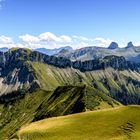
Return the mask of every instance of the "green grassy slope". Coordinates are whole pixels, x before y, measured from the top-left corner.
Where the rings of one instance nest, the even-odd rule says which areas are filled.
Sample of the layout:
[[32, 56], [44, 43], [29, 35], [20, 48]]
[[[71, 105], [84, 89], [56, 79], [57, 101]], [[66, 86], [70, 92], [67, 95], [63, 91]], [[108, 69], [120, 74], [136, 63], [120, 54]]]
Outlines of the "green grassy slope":
[[105, 94], [92, 87], [87, 86], [83, 85], [84, 86], [68, 86], [58, 87], [53, 93], [48, 100], [45, 100], [40, 106], [37, 111], [38, 113], [37, 112], [35, 116], [35, 120], [38, 119], [36, 120], [42, 119], [47, 117], [60, 116], [74, 113], [83, 112], [89, 110], [93, 110], [106, 108], [110, 108], [115, 107], [121, 105], [120, 103], [109, 97]]
[[92, 71], [82, 72], [76, 69], [71, 68], [67, 68], [63, 69], [64, 68], [59, 68], [45, 64], [36, 62], [29, 62], [33, 69], [36, 76], [36, 79], [40, 81], [41, 88], [45, 89], [46, 90], [53, 90], [59, 86], [68, 85], [75, 85], [84, 84], [92, 86], [97, 89], [113, 98], [122, 103], [126, 105], [129, 104], [139, 104], [140, 96], [140, 73], [136, 72], [137, 71], [125, 70], [121, 71], [115, 70], [111, 68], [108, 68], [104, 70], [98, 70]]
[[87, 110], [94, 110], [99, 109], [116, 107], [121, 105], [116, 101], [105, 94], [101, 92], [94, 88], [87, 86], [83, 85], [79, 86], [66, 86], [58, 87], [55, 91], [49, 92], [40, 89], [32, 93], [28, 93], [23, 96], [5, 103], [3, 107], [3, 104], [0, 109], [1, 114], [0, 117], [0, 140], [4, 140], [6, 139], [15, 137], [15, 134], [18, 129], [22, 126], [33, 121], [35, 121], [49, 117], [60, 116], [74, 113], [83, 112]]
[[[64, 68], [59, 68], [49, 65], [43, 63], [33, 62], [28, 62], [32, 67], [37, 78], [42, 86], [42, 88], [47, 88], [45, 89], [50, 90], [54, 89], [59, 86], [64, 85], [77, 85], [81, 83], [89, 85], [93, 85], [93, 83], [96, 83], [97, 87], [98, 88], [106, 93], [109, 93], [109, 90], [117, 91], [121, 91], [122, 90], [121, 86], [127, 87], [126, 88], [127, 92], [136, 92], [133, 88], [134, 85], [133, 80], [138, 81], [135, 84], [139, 85], [140, 80], [140, 75], [138, 72], [134, 71], [126, 71], [128, 70], [121, 71], [115, 70], [111, 68], [108, 68], [104, 70], [99, 70], [84, 72], [82, 72], [76, 69], [71, 68], [67, 68], [63, 69]], [[135, 87], [137, 91], [139, 91], [140, 93], [140, 89], [139, 87]], [[109, 87], [109, 89], [106, 86], [107, 84]]]
[[31, 94], [27, 94], [24, 98], [22, 97], [21, 99], [19, 98], [15, 100], [8, 102], [10, 103], [5, 103], [1, 109], [0, 122], [0, 139], [3, 140], [14, 137], [15, 132], [23, 125], [27, 123], [29, 123], [33, 121], [36, 110], [45, 99], [46, 101], [51, 94], [48, 92], [41, 90], [39, 90]]
[[0, 104], [0, 115], [3, 109], [3, 104]]
[[66, 116], [47, 119], [30, 124], [22, 128], [18, 133], [18, 137], [23, 140], [139, 140], [140, 136], [140, 107], [138, 106], [130, 106], [126, 107], [121, 107], [114, 109], [110, 109], [101, 111], [97, 111], [82, 113]]

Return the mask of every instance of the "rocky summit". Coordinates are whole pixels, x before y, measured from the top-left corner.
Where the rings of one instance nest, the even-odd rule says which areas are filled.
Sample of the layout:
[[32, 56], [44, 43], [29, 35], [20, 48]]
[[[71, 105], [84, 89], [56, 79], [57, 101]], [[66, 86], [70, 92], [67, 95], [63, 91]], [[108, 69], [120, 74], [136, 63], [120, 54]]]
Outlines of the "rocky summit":
[[115, 49], [119, 48], [118, 44], [116, 42], [113, 42], [109, 45], [108, 49]]

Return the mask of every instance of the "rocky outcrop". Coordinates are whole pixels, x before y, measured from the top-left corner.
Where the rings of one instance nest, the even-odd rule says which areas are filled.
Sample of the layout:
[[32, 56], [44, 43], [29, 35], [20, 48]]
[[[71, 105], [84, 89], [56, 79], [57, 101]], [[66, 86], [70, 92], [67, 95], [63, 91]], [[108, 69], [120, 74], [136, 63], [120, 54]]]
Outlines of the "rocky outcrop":
[[111, 67], [115, 69], [120, 69], [125, 70], [123, 69], [139, 70], [140, 66], [140, 64], [138, 63], [131, 62], [127, 61], [126, 60], [123, 56], [118, 56], [110, 55], [112, 56], [107, 56], [102, 59], [91, 60], [82, 62], [83, 61], [75, 61], [73, 62], [66, 58], [62, 57], [49, 56], [35, 51], [32, 52], [32, 51], [25, 49], [16, 49], [18, 50], [11, 51], [4, 53], [1, 54], [1, 60], [0, 58], [1, 66], [2, 67], [4, 67], [2, 73], [3, 71], [3, 75], [7, 75], [8, 74], [10, 70], [19, 69], [20, 69], [21, 73], [24, 73], [25, 76], [28, 72], [29, 74], [29, 65], [27, 68], [25, 62], [29, 61], [46, 63], [50, 65], [52, 65], [61, 68], [74, 67], [72, 68], [78, 69], [82, 71], [88, 71], [100, 69], [104, 69], [108, 67]]
[[49, 56], [35, 51], [31, 51], [27, 49], [17, 49], [13, 50], [9, 50], [8, 52], [4, 53], [0, 53], [0, 84], [0, 88], [1, 94], [6, 93], [20, 89], [24, 89], [32, 91], [34, 91], [32, 90], [40, 87], [39, 81], [38, 83], [37, 80], [40, 80], [36, 78], [36, 72], [33, 68], [28, 62], [36, 62], [48, 64], [48, 65], [52, 65], [59, 68], [70, 68], [77, 69], [83, 72], [87, 71], [102, 70], [106, 69], [106, 68], [110, 67], [117, 70], [130, 70], [139, 71], [140, 69], [140, 63], [136, 63], [127, 61], [126, 60], [125, 58], [121, 56], [122, 57], [111, 55], [113, 56], [107, 56], [102, 59], [99, 59], [81, 62], [82, 61], [75, 61], [73, 62], [68, 59], [61, 57]]
[[134, 48], [135, 47], [132, 42], [129, 42], [126, 47], [127, 48]]
[[72, 65], [74, 68], [79, 69], [82, 71], [87, 71], [98, 70], [105, 69], [109, 67], [111, 67], [118, 70], [134, 70], [139, 71], [140, 67], [140, 63], [135, 63], [127, 61], [126, 60], [124, 57], [112, 56], [106, 56], [105, 58], [101, 59], [86, 61], [85, 62], [77, 61], [73, 62]]
[[[116, 42], [112, 42], [108, 47], [106, 46], [107, 47], [94, 46], [86, 47], [75, 50], [71, 51], [73, 52], [61, 53], [61, 52], [54, 56], [60, 57], [59, 56], [67, 58], [73, 61], [84, 61], [100, 59], [106, 57], [104, 56], [109, 56], [113, 55], [118, 56], [124, 56], [126, 60], [131, 61], [133, 57], [135, 57], [140, 54], [140, 46], [134, 46], [132, 42], [129, 42], [126, 47], [121, 47], [119, 48], [118, 44]], [[139, 60], [136, 62], [140, 62], [140, 58]]]
[[115, 49], [119, 48], [118, 44], [116, 42], [113, 42], [109, 45], [108, 49]]
[[2, 66], [3, 67], [6, 61], [5, 54], [2, 52], [0, 52], [0, 66]]
[[131, 63], [132, 62], [136, 62], [139, 63], [140, 61], [140, 54], [138, 55], [130, 58]]

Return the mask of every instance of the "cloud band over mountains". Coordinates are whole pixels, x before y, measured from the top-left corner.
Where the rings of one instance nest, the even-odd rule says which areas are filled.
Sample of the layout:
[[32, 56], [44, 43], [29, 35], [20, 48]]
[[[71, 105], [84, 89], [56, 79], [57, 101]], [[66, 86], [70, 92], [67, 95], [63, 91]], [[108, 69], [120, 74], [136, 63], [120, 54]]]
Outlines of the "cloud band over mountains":
[[[53, 33], [49, 32], [45, 32], [38, 35], [39, 36], [29, 35], [31, 34], [20, 35], [17, 40], [18, 41], [13, 41], [15, 40], [11, 37], [6, 36], [2, 35], [0, 37], [0, 48], [4, 47], [13, 48], [11, 47], [28, 48], [32, 49], [41, 48], [46, 48], [51, 49], [58, 48], [64, 46], [70, 46], [76, 49], [84, 47], [93, 46], [108, 47], [109, 45], [113, 40], [109, 39], [101, 38], [103, 37], [90, 38], [83, 36], [79, 36], [75, 35], [71, 36], [65, 35], [57, 35]], [[120, 45], [121, 48], [124, 45]], [[137, 44], [138, 46], [138, 43], [135, 43], [135, 45]]]
[[71, 46], [75, 49], [88, 46], [100, 46], [105, 47], [109, 45], [112, 41], [113, 40], [108, 39], [100, 38], [102, 37], [94, 38], [90, 38], [82, 36], [72, 35], [74, 36], [62, 35], [57, 35], [50, 32], [44, 32], [46, 33], [42, 33], [37, 36], [31, 35], [29, 34], [21, 35], [18, 37], [18, 41], [15, 42], [13, 38], [7, 36], [1, 35], [0, 38], [0, 47], [9, 47], [7, 48], [16, 47], [26, 47], [31, 49], [42, 48], [50, 48], [48, 49], [58, 48], [64, 46]]

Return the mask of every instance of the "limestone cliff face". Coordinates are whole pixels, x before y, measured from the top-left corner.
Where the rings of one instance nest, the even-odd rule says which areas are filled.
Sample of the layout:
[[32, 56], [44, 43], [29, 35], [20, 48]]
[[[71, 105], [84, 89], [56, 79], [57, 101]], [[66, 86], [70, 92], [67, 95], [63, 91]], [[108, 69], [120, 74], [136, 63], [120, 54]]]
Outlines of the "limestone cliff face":
[[20, 50], [12, 51], [11, 50], [5, 53], [0, 52], [0, 94], [9, 93], [13, 91], [14, 91], [25, 88], [26, 89], [28, 90], [32, 84], [35, 79], [35, 77], [30, 67], [26, 62], [28, 54], [29, 53], [22, 49], [18, 49]]
[[[127, 61], [124, 57], [114, 56], [107, 56], [102, 59], [99, 59], [81, 62], [82, 61], [75, 61], [73, 62], [68, 59], [61, 57], [49, 56], [35, 51], [31, 51], [27, 49], [16, 49], [14, 50], [8, 50], [10, 51], [4, 53], [0, 51], [0, 94], [9, 93], [9, 92], [21, 89], [29, 90], [31, 91], [35, 89], [35, 88], [39, 88], [42, 83], [41, 84], [40, 78], [37, 78], [37, 74], [42, 68], [35, 70], [29, 62], [34, 62], [43, 63], [47, 65], [50, 65], [54, 67], [54, 69], [60, 68], [61, 69], [65, 69], [70, 68], [73, 72], [76, 70], [83, 72], [99, 70], [104, 70], [110, 67], [114, 69], [119, 71], [126, 70], [130, 70], [139, 72], [140, 66], [140, 64], [138, 63], [131, 62]], [[47, 81], [47, 79], [43, 80], [47, 83], [51, 83], [51, 81]], [[45, 72], [47, 73], [46, 69]]]

